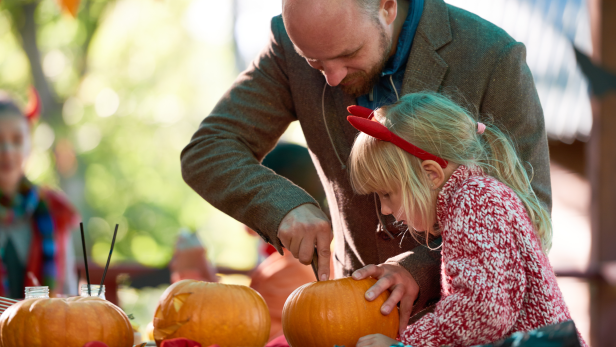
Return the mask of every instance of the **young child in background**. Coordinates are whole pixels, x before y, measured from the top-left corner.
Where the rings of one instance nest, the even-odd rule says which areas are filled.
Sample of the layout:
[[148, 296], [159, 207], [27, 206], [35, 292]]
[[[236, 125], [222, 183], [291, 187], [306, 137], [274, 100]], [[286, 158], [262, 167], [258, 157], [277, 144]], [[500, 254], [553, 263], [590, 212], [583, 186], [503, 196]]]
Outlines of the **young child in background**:
[[77, 294], [77, 282], [75, 270], [74, 252], [71, 241], [71, 230], [78, 222], [78, 216], [71, 204], [60, 194], [49, 189], [37, 187], [25, 177], [23, 167], [30, 150], [32, 124], [37, 115], [38, 106], [24, 114], [5, 93], [0, 92], [0, 296], [15, 298], [24, 298], [24, 286], [49, 286], [52, 294]]
[[[373, 111], [355, 106], [348, 108], [354, 115], [347, 118], [361, 132], [355, 142], [349, 159], [351, 183], [358, 194], [378, 193], [383, 214], [390, 214], [427, 239], [429, 234], [442, 236], [442, 297], [434, 310], [400, 332], [400, 341], [411, 346], [467, 346], [493, 342], [517, 331], [526, 331], [571, 319], [547, 256], [551, 243], [551, 222], [547, 210], [539, 201], [531, 188], [529, 175], [506, 136], [494, 126], [478, 123], [471, 114], [444, 96], [433, 93], [407, 94], [396, 104]], [[358, 343], [358, 347], [395, 345], [397, 341], [379, 334], [362, 337]]]

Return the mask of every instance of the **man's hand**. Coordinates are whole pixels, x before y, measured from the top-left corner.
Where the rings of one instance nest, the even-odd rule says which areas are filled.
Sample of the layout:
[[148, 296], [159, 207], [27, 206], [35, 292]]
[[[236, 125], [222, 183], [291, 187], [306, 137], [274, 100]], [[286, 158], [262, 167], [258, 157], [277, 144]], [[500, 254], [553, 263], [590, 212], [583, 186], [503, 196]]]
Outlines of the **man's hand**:
[[398, 346], [399, 342], [396, 340], [390, 338], [381, 334], [371, 334], [373, 335], [368, 335], [360, 338], [357, 343], [355, 347], [383, 347]]
[[320, 280], [327, 280], [330, 276], [330, 268], [329, 268], [331, 252], [330, 247], [333, 237], [331, 228], [331, 224], [324, 212], [314, 205], [310, 204], [304, 204], [290, 211], [283, 219], [280, 224], [278, 231], [278, 236], [285, 248], [289, 250], [300, 262], [306, 265], [311, 264], [314, 251], [316, 245], [318, 253], [318, 272]]
[[381, 308], [381, 313], [387, 315], [395, 308], [398, 302], [400, 302], [400, 316], [399, 333], [401, 336], [408, 324], [414, 303], [418, 295], [419, 291], [418, 285], [412, 276], [406, 269], [401, 266], [393, 264], [387, 264], [373, 265], [371, 264], [355, 271], [352, 276], [356, 280], [372, 277], [378, 280], [364, 295], [367, 300], [372, 301], [385, 291], [390, 289], [391, 293], [389, 297], [384, 303]]

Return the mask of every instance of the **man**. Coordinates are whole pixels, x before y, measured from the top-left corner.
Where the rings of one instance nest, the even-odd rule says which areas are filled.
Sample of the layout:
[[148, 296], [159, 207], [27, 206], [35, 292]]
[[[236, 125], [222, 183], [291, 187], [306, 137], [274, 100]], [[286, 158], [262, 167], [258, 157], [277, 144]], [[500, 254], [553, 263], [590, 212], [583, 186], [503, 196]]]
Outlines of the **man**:
[[336, 278], [353, 274], [355, 279], [370, 276], [380, 279], [365, 295], [370, 301], [389, 288], [393, 292], [380, 310], [387, 315], [400, 303], [400, 330], [404, 329], [410, 316], [437, 300], [440, 293], [440, 254], [406, 236], [388, 218], [385, 228], [380, 228], [376, 196], [354, 196], [345, 163], [357, 132], [346, 120], [346, 106], [357, 104], [374, 108], [395, 101], [398, 96], [423, 90], [450, 91], [482, 114], [490, 114], [501, 128], [506, 129], [517, 144], [522, 157], [533, 169], [533, 188], [543, 202], [550, 206], [549, 159], [542, 111], [530, 72], [525, 62], [525, 48], [500, 29], [476, 16], [437, 0], [283, 0], [283, 14], [272, 19], [270, 43], [258, 58], [237, 80], [202, 124], [182, 154], [182, 168], [185, 181], [210, 203], [249, 226], [278, 249], [283, 245], [305, 264], [309, 264], [316, 244], [319, 256], [319, 277], [329, 278], [329, 247], [332, 237], [329, 220], [311, 197], [298, 187], [260, 165], [259, 161], [271, 150], [290, 122], [299, 120], [326, 192], [331, 214], [331, 224], [336, 237], [334, 260]]

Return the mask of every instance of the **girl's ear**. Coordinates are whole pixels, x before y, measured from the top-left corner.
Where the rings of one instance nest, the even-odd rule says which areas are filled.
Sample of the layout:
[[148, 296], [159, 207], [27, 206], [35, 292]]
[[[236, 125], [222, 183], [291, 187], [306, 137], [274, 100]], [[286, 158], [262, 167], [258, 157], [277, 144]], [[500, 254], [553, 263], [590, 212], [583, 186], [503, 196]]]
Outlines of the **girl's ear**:
[[438, 163], [432, 160], [426, 160], [422, 162], [422, 166], [428, 178], [431, 183], [431, 188], [436, 189], [440, 188], [445, 181], [445, 175], [444, 171]]

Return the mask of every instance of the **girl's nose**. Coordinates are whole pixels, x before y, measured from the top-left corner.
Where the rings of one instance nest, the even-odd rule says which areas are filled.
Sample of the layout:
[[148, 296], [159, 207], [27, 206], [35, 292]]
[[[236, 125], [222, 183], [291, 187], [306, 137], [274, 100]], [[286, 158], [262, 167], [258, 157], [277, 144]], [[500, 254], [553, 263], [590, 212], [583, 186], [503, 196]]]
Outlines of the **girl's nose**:
[[384, 204], [381, 200], [381, 214], [385, 215], [389, 215], [393, 213], [392, 209], [385, 203]]

